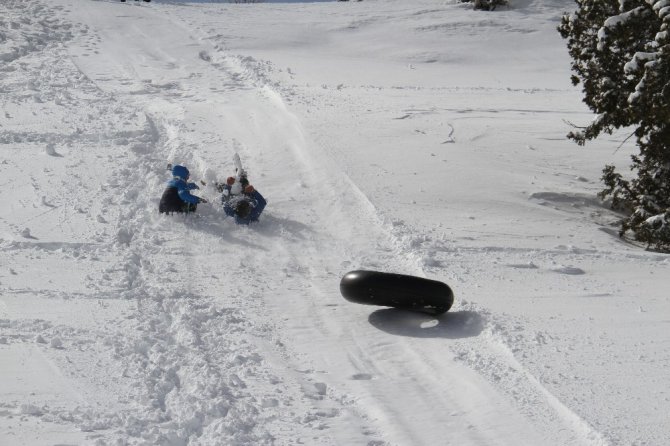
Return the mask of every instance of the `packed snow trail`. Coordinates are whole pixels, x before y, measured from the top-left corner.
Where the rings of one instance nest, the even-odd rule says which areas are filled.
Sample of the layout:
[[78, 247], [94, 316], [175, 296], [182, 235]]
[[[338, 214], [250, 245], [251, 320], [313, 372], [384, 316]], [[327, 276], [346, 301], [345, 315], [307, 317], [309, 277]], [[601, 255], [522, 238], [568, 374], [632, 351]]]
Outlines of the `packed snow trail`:
[[[113, 135], [118, 156], [87, 160], [87, 140], [75, 139], [68, 155], [81, 161], [70, 168], [82, 177], [94, 168], [110, 187], [96, 192], [95, 198], [106, 205], [96, 221], [116, 225], [116, 231], [97, 234], [95, 248], [61, 246], [57, 249], [80, 249], [110, 264], [76, 296], [68, 296], [75, 312], [93, 297], [112, 309], [100, 319], [94, 345], [82, 345], [80, 352], [50, 351], [48, 361], [64, 371], [75, 357], [85, 370], [73, 375], [74, 387], [99, 390], [70, 397], [84, 408], [22, 408], [23, 415], [49, 415], [49, 422], [72, 424], [106, 441], [163, 444], [270, 444], [288, 440], [310, 444], [517, 444], [520, 437], [528, 444], [604, 444], [601, 437], [538, 383], [493, 336], [484, 335], [485, 314], [463, 303], [442, 318], [432, 318], [344, 304], [336, 288], [342, 273], [360, 266], [422, 275], [421, 261], [405, 255], [406, 248], [360, 189], [321, 151], [274, 88], [257, 85], [255, 77], [222, 49], [199, 39], [197, 33], [164, 13], [161, 4], [137, 5], [103, 1], [52, 0], [47, 8], [37, 1], [26, 2], [42, 14], [54, 14], [61, 22], [79, 24], [66, 44], [73, 65], [55, 69], [54, 75], [81, 73], [77, 87], [96, 97], [90, 105], [83, 99], [71, 105], [72, 114], [84, 103], [94, 112], [106, 111], [128, 130]], [[217, 195], [210, 185], [201, 192], [213, 205], [200, 205], [199, 217], [158, 216], [157, 201], [167, 175], [167, 162], [187, 164], [194, 178], [211, 183], [232, 174], [232, 153], [240, 152], [253, 183], [270, 201], [259, 225], [237, 228], [216, 205]], [[522, 407], [481, 376], [463, 363], [463, 359], [507, 372], [531, 403]], [[472, 339], [471, 350], [456, 356], [444, 340]], [[81, 202], [89, 202], [84, 180], [78, 190], [69, 191]], [[96, 354], [97, 363], [86, 363], [86, 354]], [[19, 243], [11, 249], [28, 249]], [[58, 385], [67, 390], [67, 379]]]

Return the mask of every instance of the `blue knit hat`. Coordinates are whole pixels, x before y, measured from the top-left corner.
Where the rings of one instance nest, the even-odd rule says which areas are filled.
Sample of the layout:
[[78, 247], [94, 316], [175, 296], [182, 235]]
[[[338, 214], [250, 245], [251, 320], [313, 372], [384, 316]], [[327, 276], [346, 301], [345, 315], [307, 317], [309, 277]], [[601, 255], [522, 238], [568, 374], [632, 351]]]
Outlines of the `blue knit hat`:
[[172, 170], [172, 174], [174, 177], [178, 177], [184, 180], [188, 179], [190, 175], [189, 170], [184, 166], [179, 165], [175, 165]]

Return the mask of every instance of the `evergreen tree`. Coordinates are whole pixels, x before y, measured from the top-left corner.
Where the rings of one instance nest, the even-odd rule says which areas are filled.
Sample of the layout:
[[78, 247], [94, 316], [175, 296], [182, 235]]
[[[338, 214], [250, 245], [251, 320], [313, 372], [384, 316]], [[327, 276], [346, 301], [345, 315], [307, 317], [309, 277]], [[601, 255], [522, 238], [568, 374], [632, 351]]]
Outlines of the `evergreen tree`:
[[640, 153], [632, 157], [631, 169], [635, 174], [632, 179], [626, 179], [610, 165], [604, 168], [602, 178], [606, 187], [600, 194], [603, 199], [611, 195], [613, 207], [627, 211], [627, 216], [622, 222], [621, 235], [631, 232], [637, 240], [659, 250], [670, 252], [670, 0], [575, 0], [578, 6], [576, 12], [564, 15], [558, 32], [567, 40], [569, 52], [572, 58], [573, 84], [583, 83], [584, 101], [596, 115], [594, 121], [581, 131], [571, 133], [567, 136], [581, 145], [605, 132], [611, 134], [615, 128], [632, 127]]

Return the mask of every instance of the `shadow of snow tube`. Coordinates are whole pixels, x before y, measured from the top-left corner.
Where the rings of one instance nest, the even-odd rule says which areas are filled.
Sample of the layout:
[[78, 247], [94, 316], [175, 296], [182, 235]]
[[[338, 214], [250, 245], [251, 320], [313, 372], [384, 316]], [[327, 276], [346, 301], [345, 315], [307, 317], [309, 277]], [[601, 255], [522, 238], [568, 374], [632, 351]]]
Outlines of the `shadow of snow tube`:
[[370, 313], [368, 320], [372, 326], [387, 333], [398, 336], [418, 338], [429, 338], [460, 339], [479, 336], [484, 329], [485, 321], [481, 315], [472, 311], [454, 311], [439, 315], [433, 315], [425, 313], [388, 308], [383, 308]]
[[453, 304], [454, 296], [450, 287], [442, 282], [414, 276], [375, 271], [357, 270], [346, 273], [340, 281], [340, 291], [343, 297], [348, 301], [361, 304], [392, 307], [400, 309], [419, 311], [434, 314], [439, 314], [447, 312]]

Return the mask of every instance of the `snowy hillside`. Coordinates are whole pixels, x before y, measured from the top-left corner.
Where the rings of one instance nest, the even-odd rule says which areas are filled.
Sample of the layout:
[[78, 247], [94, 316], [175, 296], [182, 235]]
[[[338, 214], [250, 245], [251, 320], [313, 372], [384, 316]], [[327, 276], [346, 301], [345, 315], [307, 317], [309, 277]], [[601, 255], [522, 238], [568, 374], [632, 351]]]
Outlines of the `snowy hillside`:
[[[584, 126], [592, 117], [571, 84], [567, 51], [555, 27], [572, 2], [555, 0], [510, 0], [510, 6], [489, 14], [454, 0], [367, 0], [360, 2], [268, 2], [249, 5], [215, 1], [1, 0], [0, 5], [0, 166], [2, 191], [0, 229], [0, 445], [487, 445], [663, 445], [670, 436], [670, 256], [642, 249], [617, 238], [616, 216], [596, 198], [602, 166], [615, 163], [622, 172], [635, 148], [619, 133], [580, 148], [564, 138], [572, 123]], [[456, 295], [454, 307], [441, 317], [349, 303], [339, 293], [340, 277], [358, 268], [418, 275], [449, 283]], [[233, 154], [239, 152], [252, 183], [269, 202], [257, 225], [238, 226], [222, 211], [214, 184], [234, 173]], [[208, 183], [195, 193], [208, 199], [195, 216], [159, 216], [157, 203], [169, 178], [167, 163], [188, 165], [193, 180]]]

